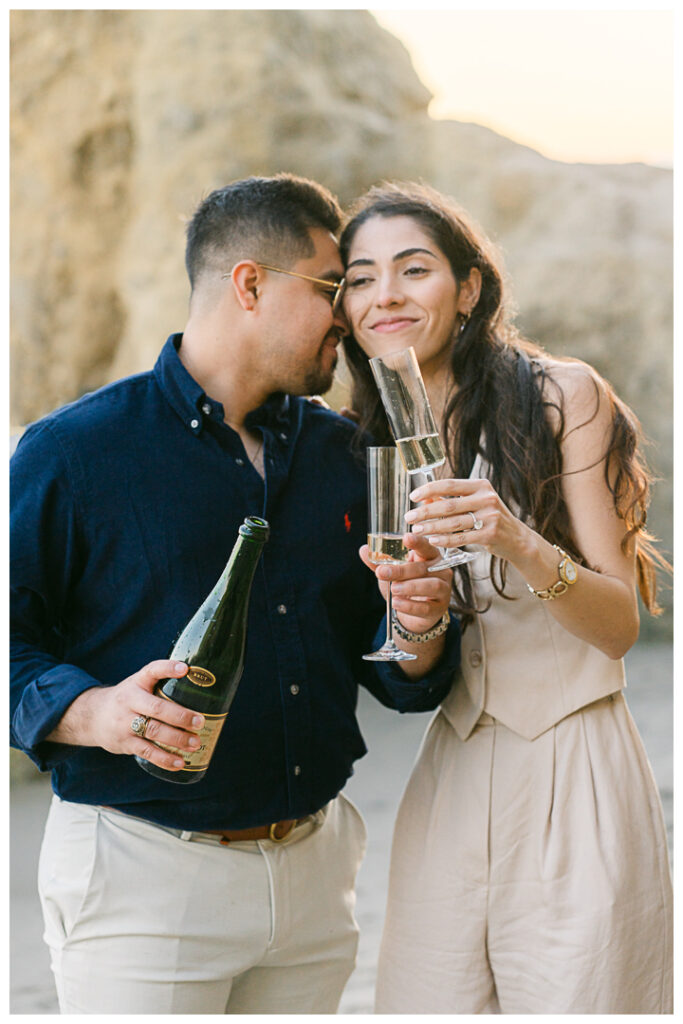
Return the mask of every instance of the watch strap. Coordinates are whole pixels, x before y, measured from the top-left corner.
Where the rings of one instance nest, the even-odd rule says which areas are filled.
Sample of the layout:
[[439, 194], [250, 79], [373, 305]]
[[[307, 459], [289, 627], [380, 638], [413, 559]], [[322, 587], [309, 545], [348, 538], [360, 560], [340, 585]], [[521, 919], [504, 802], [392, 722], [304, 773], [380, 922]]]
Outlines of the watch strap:
[[[552, 600], [562, 595], [568, 590], [570, 585], [576, 582], [576, 578], [568, 582], [560, 576], [557, 581], [549, 587], [541, 590], [535, 590], [532, 586], [527, 583], [527, 588], [531, 594], [542, 600]], [[564, 563], [572, 561], [567, 552], [566, 552], [556, 544], [552, 546], [557, 550], [561, 557], [560, 566]]]

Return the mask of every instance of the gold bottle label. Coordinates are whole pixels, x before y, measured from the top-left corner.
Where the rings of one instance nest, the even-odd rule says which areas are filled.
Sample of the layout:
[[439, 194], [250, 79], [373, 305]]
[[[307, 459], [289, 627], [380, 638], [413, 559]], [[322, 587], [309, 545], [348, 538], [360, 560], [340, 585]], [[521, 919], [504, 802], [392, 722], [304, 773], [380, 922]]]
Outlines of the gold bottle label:
[[[185, 765], [181, 771], [202, 771], [206, 769], [212, 757], [220, 732], [227, 717], [227, 713], [220, 715], [211, 715], [203, 713], [205, 719], [205, 723], [202, 729], [196, 734], [201, 742], [200, 747], [192, 751], [180, 750], [174, 747], [160, 743], [154, 744], [160, 748], [183, 758]], [[165, 699], [170, 700], [165, 694], [159, 693]]]
[[213, 686], [216, 681], [216, 677], [207, 669], [197, 666], [189, 666], [186, 678], [194, 684], [203, 688]]

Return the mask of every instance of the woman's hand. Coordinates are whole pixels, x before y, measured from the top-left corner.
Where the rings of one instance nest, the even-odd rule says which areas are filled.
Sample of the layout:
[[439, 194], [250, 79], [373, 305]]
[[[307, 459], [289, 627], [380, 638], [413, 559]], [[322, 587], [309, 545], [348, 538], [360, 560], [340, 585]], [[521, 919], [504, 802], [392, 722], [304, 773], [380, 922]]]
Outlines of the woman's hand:
[[[636, 542], [632, 540], [624, 550], [625, 524], [615, 509], [613, 496], [606, 483], [606, 454], [612, 427], [612, 408], [601, 384], [583, 364], [551, 364], [553, 379], [561, 388], [564, 396], [564, 430], [560, 441], [563, 467], [562, 490], [569, 518], [570, 532], [583, 556], [583, 564], [578, 565], [577, 580], [559, 599], [545, 602], [546, 611], [570, 632], [603, 651], [610, 658], [621, 658], [637, 639], [639, 622], [636, 586]], [[543, 590], [558, 580], [558, 553], [552, 544], [512, 514], [487, 480], [475, 479], [461, 480], [445, 479], [422, 486], [410, 494], [412, 499], [431, 502], [406, 514], [408, 522], [421, 528], [420, 533], [443, 548], [475, 544], [510, 562], [533, 590]]]
[[356, 424], [360, 423], [360, 415], [357, 411], [353, 410], [346, 406], [342, 406], [339, 411], [342, 416], [350, 420]]
[[360, 547], [359, 554], [364, 563], [375, 572], [383, 598], [387, 598], [387, 587], [391, 584], [393, 607], [403, 626], [412, 632], [425, 632], [438, 623], [448, 609], [453, 574], [449, 569], [434, 573], [428, 571], [428, 565], [439, 557], [439, 552], [424, 538], [408, 533], [402, 538], [410, 553], [409, 560], [403, 563], [375, 564], [369, 560], [367, 544]]
[[411, 493], [411, 500], [424, 503], [407, 513], [406, 522], [411, 525], [413, 533], [427, 538], [434, 545], [444, 548], [458, 548], [468, 544], [482, 546], [491, 554], [516, 564], [528, 557], [533, 532], [509, 510], [487, 479], [453, 479], [447, 478], [423, 485]]

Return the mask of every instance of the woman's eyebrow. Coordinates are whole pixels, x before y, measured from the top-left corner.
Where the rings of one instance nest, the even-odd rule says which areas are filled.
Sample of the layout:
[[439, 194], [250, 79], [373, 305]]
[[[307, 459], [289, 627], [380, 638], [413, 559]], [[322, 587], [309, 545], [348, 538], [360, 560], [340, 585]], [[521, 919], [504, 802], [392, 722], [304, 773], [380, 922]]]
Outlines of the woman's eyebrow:
[[[418, 253], [423, 253], [431, 256], [437, 258], [435, 254], [426, 248], [420, 247], [412, 247], [399, 252], [392, 257], [392, 261], [396, 262]], [[368, 258], [360, 258], [351, 262], [347, 266], [347, 270], [355, 266], [365, 266], [374, 265], [375, 261]]]
[[431, 256], [437, 258], [433, 252], [423, 247], [413, 247], [401, 251], [392, 258], [394, 262], [419, 253], [423, 253]]

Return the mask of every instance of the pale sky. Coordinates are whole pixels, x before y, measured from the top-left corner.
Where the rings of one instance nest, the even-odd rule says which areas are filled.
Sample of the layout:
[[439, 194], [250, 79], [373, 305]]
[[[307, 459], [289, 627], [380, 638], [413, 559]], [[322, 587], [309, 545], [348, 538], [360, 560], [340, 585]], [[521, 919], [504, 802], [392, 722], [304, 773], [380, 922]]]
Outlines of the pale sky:
[[434, 95], [429, 111], [433, 118], [447, 118], [485, 125], [554, 159], [572, 162], [613, 162], [642, 161], [671, 167], [673, 159], [674, 39], [674, 15], [672, 10], [479, 10], [371, 10], [372, 15], [407, 46], [418, 75]]

